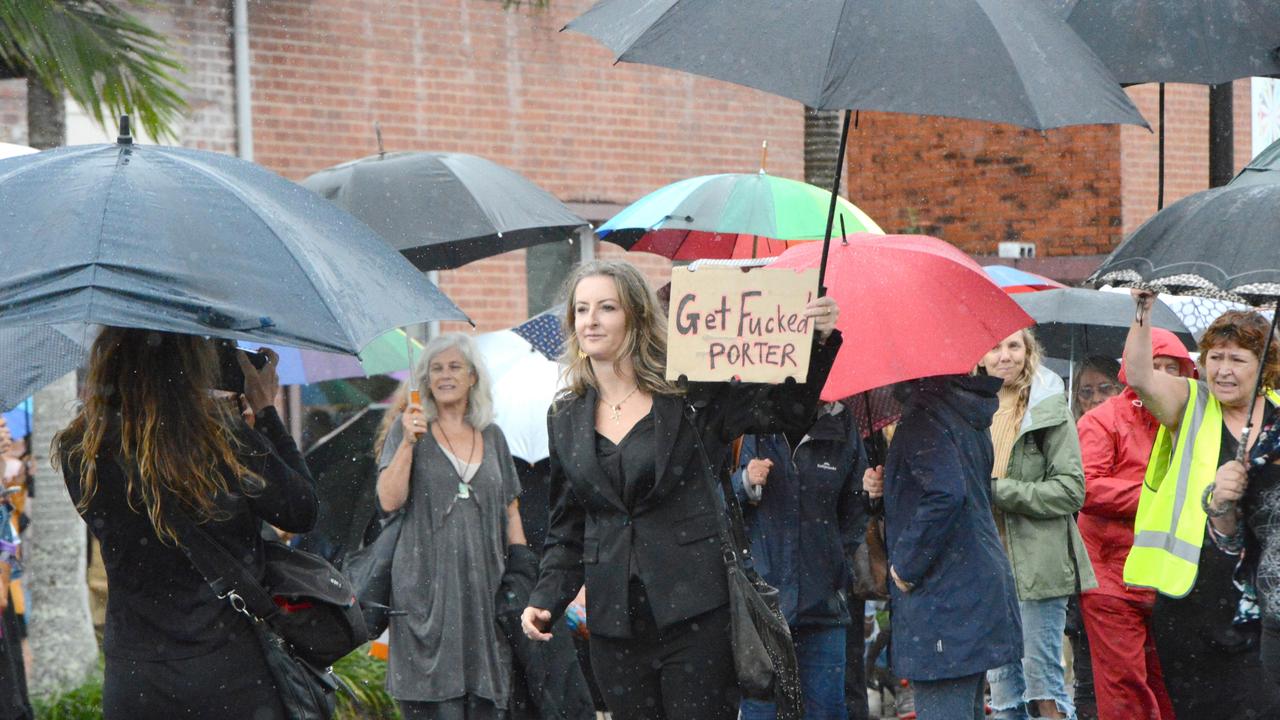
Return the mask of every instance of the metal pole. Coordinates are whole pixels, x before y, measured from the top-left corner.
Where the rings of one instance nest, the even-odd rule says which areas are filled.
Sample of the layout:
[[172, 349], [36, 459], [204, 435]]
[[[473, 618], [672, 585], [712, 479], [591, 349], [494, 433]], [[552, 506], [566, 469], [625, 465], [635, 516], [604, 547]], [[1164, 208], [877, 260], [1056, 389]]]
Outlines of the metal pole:
[[249, 36], [248, 0], [235, 0], [233, 14], [234, 56], [234, 75], [238, 155], [242, 159], [253, 162], [254, 156], [251, 87], [251, 66]]
[[1166, 105], [1165, 84], [1160, 82], [1158, 100], [1159, 127], [1158, 142], [1158, 182], [1157, 211], [1163, 209], [1164, 203], [1165, 169], [1165, 145]]
[[818, 294], [823, 297], [826, 293], [825, 275], [830, 243], [832, 235], [838, 200], [852, 111], [846, 109], [844, 118], [839, 147], [836, 158], [836, 165], [827, 220], [819, 273], [819, 285]]

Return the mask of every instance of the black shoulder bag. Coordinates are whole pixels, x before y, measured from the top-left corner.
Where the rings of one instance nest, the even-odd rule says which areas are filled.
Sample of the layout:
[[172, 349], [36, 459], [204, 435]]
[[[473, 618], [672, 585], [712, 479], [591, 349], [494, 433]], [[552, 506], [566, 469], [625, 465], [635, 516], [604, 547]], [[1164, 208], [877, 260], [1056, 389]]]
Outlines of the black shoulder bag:
[[[693, 418], [687, 415], [709, 477], [719, 477], [728, 523], [721, 522], [722, 554], [727, 574], [731, 621], [730, 631], [736, 673], [740, 689], [746, 697], [775, 702], [777, 720], [799, 720], [804, 714], [803, 699], [795, 650], [788, 624], [781, 612], [777, 589], [769, 585], [751, 566], [749, 545], [740, 506], [727, 473], [719, 472], [709, 458]], [[686, 406], [689, 413], [697, 412], [690, 406]]]
[[333, 713], [338, 682], [328, 666], [368, 640], [363, 618], [350, 583], [324, 559], [277, 542], [265, 542], [266, 572], [262, 583], [255, 579], [248, 570], [184, 511], [167, 513], [179, 535], [181, 549], [220, 599], [226, 599], [233, 609], [247, 617], [258, 636], [283, 705], [290, 720], [327, 720]]

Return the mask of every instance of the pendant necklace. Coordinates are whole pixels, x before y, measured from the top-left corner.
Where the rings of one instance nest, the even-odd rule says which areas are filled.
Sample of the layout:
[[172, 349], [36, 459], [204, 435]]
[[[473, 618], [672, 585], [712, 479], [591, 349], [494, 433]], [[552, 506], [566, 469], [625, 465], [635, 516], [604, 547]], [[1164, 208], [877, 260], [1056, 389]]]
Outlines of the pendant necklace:
[[441, 425], [441, 433], [444, 438], [450, 454], [450, 463], [454, 468], [459, 478], [457, 497], [463, 499], [470, 498], [470, 484], [466, 481], [464, 473], [471, 467], [471, 460], [474, 454], [476, 444], [475, 435], [476, 432], [474, 427], [471, 428], [472, 434], [472, 444], [466, 462], [460, 467], [454, 463], [460, 461], [458, 455], [454, 450], [446, 430]]
[[600, 398], [605, 404], [610, 411], [611, 420], [616, 423], [620, 421], [622, 405], [633, 395], [638, 391], [638, 384], [625, 396], [617, 404], [612, 404], [603, 399], [603, 393], [600, 394]]

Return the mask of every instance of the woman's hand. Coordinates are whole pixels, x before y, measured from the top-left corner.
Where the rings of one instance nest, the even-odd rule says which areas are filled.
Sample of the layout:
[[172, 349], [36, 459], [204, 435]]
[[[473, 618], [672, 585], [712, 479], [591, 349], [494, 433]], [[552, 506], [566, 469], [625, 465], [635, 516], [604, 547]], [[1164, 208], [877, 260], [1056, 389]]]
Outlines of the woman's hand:
[[894, 567], [890, 566], [890, 573], [893, 581], [900, 591], [904, 593], [904, 594], [909, 593], [914, 589], [914, 586], [902, 580], [898, 575]]
[[408, 403], [401, 417], [403, 433], [402, 443], [410, 445], [414, 444], [428, 431], [423, 410], [421, 405], [416, 403]]
[[805, 316], [812, 319], [819, 338], [825, 342], [835, 328], [839, 313], [839, 307], [833, 298], [829, 296], [824, 296], [815, 299], [808, 304], [805, 311]]
[[521, 617], [523, 631], [528, 638], [537, 641], [545, 641], [550, 640], [552, 636], [549, 630], [551, 615], [549, 610], [530, 606], [525, 608]]
[[1222, 510], [1232, 503], [1239, 503], [1245, 493], [1248, 483], [1246, 467], [1240, 462], [1233, 460], [1222, 465], [1216, 472], [1212, 494], [1212, 507], [1216, 510]]
[[1135, 300], [1136, 310], [1135, 321], [1140, 325], [1146, 324], [1146, 319], [1148, 318], [1156, 300], [1156, 293], [1143, 289], [1131, 288], [1131, 297]]
[[236, 350], [236, 356], [244, 377], [244, 396], [251, 410], [256, 414], [274, 404], [280, 385], [276, 369], [279, 361], [278, 354], [269, 348], [259, 348], [259, 353], [267, 356], [267, 363], [260, 369], [256, 368], [248, 358], [247, 354], [241, 350]]
[[872, 468], [868, 468], [864, 473], [863, 482], [863, 489], [871, 499], [878, 499], [883, 497], [884, 491], [884, 482], [883, 478], [884, 470], [883, 465]]
[[749, 484], [753, 486], [764, 486], [766, 483], [773, 464], [771, 460], [765, 459], [754, 458], [750, 460], [746, 469], [746, 477]]

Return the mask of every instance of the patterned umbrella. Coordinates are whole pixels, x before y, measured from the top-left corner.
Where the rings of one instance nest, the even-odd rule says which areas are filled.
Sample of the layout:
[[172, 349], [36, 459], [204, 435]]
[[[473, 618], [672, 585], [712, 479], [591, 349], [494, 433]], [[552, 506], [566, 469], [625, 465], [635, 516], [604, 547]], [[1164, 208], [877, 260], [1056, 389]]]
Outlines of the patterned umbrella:
[[[599, 228], [598, 235], [629, 250], [648, 252], [679, 260], [775, 257], [796, 241], [823, 240], [832, 193], [809, 184], [760, 172], [756, 173], [706, 175], [683, 180], [656, 190], [631, 204]], [[842, 224], [846, 232], [884, 233], [879, 226], [863, 211], [844, 198], [837, 198], [837, 224]]]

